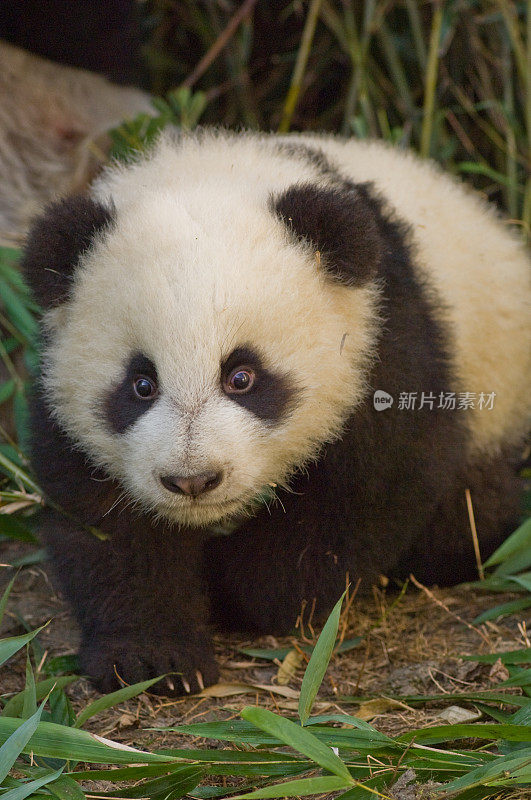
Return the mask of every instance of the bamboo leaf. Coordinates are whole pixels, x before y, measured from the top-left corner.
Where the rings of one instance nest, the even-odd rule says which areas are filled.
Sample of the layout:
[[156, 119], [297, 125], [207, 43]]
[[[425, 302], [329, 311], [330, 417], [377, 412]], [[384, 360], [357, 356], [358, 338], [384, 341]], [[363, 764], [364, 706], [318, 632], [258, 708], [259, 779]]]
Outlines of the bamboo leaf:
[[19, 755], [23, 752], [38, 727], [46, 699], [45, 699], [37, 710], [30, 718], [23, 722], [19, 720], [20, 724], [10, 734], [5, 740], [0, 748], [0, 784], [4, 781]]
[[101, 697], [86, 706], [79, 714], [74, 725], [75, 728], [81, 728], [86, 721], [93, 716], [120, 703], [135, 697], [148, 689], [160, 680], [160, 675], [156, 678], [130, 685]]
[[347, 768], [342, 760], [327, 745], [320, 741], [308, 730], [285, 718], [279, 716], [266, 709], [255, 707], [247, 707], [242, 710], [241, 715], [244, 719], [310, 758], [322, 767], [348, 782], [352, 780]]
[[9, 582], [4, 591], [0, 600], [0, 624], [3, 618], [11, 590], [15, 581], [17, 576], [15, 575]]
[[342, 604], [346, 593], [345, 591], [334, 607], [325, 624], [316, 644], [304, 675], [301, 688], [299, 702], [299, 716], [303, 726], [310, 715], [314, 701], [327, 669], [336, 641]]
[[[120, 764], [151, 763], [175, 762], [172, 757], [142, 751], [106, 739], [84, 731], [49, 722], [39, 722], [34, 734], [24, 747], [22, 752], [29, 753], [39, 756], [80, 761], [91, 763]], [[25, 723], [18, 719], [0, 717], [0, 743], [5, 741]]]
[[25, 798], [35, 793], [40, 788], [54, 781], [61, 775], [63, 768], [61, 768], [55, 772], [51, 772], [35, 780], [25, 783], [23, 783], [17, 787], [9, 790], [5, 793], [1, 795], [2, 800], [25, 800]]
[[513, 533], [506, 539], [503, 543], [487, 560], [484, 564], [486, 568], [503, 563], [505, 560], [523, 547], [531, 547], [531, 516]]
[[[65, 676], [61, 677], [53, 677], [36, 683], [36, 698], [38, 703], [54, 689], [61, 689], [78, 679], [78, 676]], [[6, 704], [2, 710], [1, 716], [10, 717], [17, 717], [21, 715], [23, 707], [25, 695], [25, 689], [11, 698]]]
[[75, 781], [69, 776], [63, 774], [50, 784], [46, 785], [49, 792], [60, 800], [85, 800], [85, 794]]
[[491, 740], [495, 741], [500, 740], [523, 742], [531, 742], [531, 726], [523, 725], [491, 724], [455, 724], [437, 726], [405, 733], [398, 737], [397, 741], [404, 742], [409, 742], [414, 740], [415, 744], [420, 743], [434, 743], [450, 741], [465, 738], [474, 738]]
[[253, 798], [288, 798], [333, 792], [348, 788], [352, 786], [352, 780], [348, 781], [336, 776], [323, 776], [289, 781], [284, 783], [262, 788], [246, 794], [236, 796], [235, 800], [245, 800]]
[[5, 638], [0, 640], [0, 665], [2, 664], [10, 658], [32, 640], [47, 625], [44, 625], [39, 628], [26, 634], [14, 637]]

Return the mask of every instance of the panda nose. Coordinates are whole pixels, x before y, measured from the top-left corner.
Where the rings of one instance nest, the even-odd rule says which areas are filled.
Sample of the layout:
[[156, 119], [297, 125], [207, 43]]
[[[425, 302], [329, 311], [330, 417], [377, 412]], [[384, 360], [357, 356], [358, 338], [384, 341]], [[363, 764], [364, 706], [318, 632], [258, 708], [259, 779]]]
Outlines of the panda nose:
[[195, 498], [200, 495], [216, 488], [221, 483], [223, 476], [223, 472], [210, 472], [193, 476], [177, 476], [173, 475], [160, 477], [161, 482], [165, 488], [174, 493], [187, 495]]

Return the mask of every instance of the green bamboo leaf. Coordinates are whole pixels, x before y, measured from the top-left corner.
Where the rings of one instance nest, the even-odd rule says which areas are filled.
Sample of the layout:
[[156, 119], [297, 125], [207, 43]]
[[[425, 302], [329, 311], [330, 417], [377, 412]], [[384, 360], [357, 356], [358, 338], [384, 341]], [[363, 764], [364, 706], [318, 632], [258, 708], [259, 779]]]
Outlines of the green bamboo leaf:
[[531, 572], [529, 572], [519, 575], [513, 575], [509, 576], [508, 580], [512, 581], [520, 586], [522, 586], [527, 592], [531, 592]]
[[514, 779], [520, 770], [528, 768], [531, 763], [531, 749], [516, 757], [512, 755], [499, 757], [493, 762], [477, 768], [435, 790], [435, 794], [453, 795], [476, 786], [495, 785], [514, 785]]
[[299, 718], [303, 726], [310, 715], [314, 701], [327, 669], [336, 641], [342, 605], [346, 590], [335, 605], [322, 630], [314, 649], [303, 678], [299, 700]]
[[513, 533], [505, 540], [502, 544], [487, 560], [484, 564], [486, 568], [503, 563], [507, 558], [511, 556], [517, 551], [524, 547], [531, 547], [531, 516]]
[[[25, 746], [22, 752], [39, 756], [72, 760], [90, 763], [121, 764], [155, 763], [172, 762], [176, 761], [172, 757], [149, 753], [111, 741], [85, 731], [50, 722], [39, 722], [34, 734]], [[23, 724], [21, 720], [4, 717], [0, 717], [0, 743], [4, 742]]]
[[486, 654], [475, 654], [462, 656], [463, 660], [475, 661], [482, 663], [488, 663], [493, 664], [500, 660], [506, 665], [527, 664], [531, 664], [531, 648], [524, 648], [517, 650]]
[[525, 669], [516, 671], [512, 674], [510, 678], [498, 684], [498, 686], [503, 687], [513, 687], [517, 686], [522, 687], [526, 687], [531, 685], [531, 669]]
[[47, 625], [44, 625], [39, 628], [26, 634], [14, 637], [8, 637], [0, 640], [0, 665], [4, 663], [34, 638]]
[[0, 514], [0, 535], [6, 536], [7, 538], [30, 543], [37, 543], [37, 539], [31, 529], [18, 518], [16, 518], [9, 514]]
[[54, 781], [61, 775], [63, 769], [62, 766], [59, 770], [47, 774], [35, 780], [25, 783], [23, 783], [17, 787], [9, 790], [5, 793], [1, 795], [2, 800], [23, 800], [36, 792], [40, 788]]
[[43, 494], [41, 489], [35, 483], [31, 478], [27, 472], [0, 452], [0, 466], [6, 473], [10, 477], [12, 477], [16, 480], [20, 481], [33, 492], [39, 496]]
[[[265, 648], [238, 648], [238, 651], [253, 658], [260, 658], [266, 660], [277, 660], [282, 661], [286, 656], [290, 652], [295, 648], [292, 647], [270, 649]], [[343, 653], [355, 648], [363, 641], [363, 637], [359, 636], [336, 644], [334, 647], [335, 653]], [[313, 646], [302, 644], [298, 644], [299, 649], [310, 655], [314, 650]]]
[[14, 729], [5, 740], [0, 748], [0, 784], [3, 782], [19, 756], [24, 750], [38, 727], [46, 699], [45, 699], [35, 713], [28, 719], [24, 721], [20, 721], [15, 730]]
[[389, 796], [385, 793], [377, 794], [380, 789], [384, 790], [389, 781], [390, 774], [384, 772], [369, 779], [364, 780], [363, 784], [360, 784], [348, 790], [338, 797], [344, 800], [375, 800], [379, 797], [386, 799]]
[[[492, 575], [482, 581], [479, 581], [463, 585], [482, 591], [497, 592], [513, 592], [524, 591], [524, 587], [518, 585], [518, 583], [515, 584], [515, 576], [500, 576]], [[531, 581], [531, 571], [528, 571], [518, 577]]]
[[0, 296], [11, 321], [28, 342], [34, 340], [38, 331], [38, 326], [35, 318], [17, 293], [10, 287], [6, 281], [0, 278]]
[[[480, 701], [501, 703], [514, 706], [526, 705], [530, 700], [521, 696], [508, 693], [484, 691], [476, 692], [462, 692], [458, 693], [418, 695], [386, 695], [390, 699], [397, 700], [409, 705], [437, 701], [449, 702], [454, 701], [460, 702], [467, 701]], [[354, 703], [359, 703], [376, 698], [371, 694], [370, 696], [343, 696], [337, 699], [343, 702]]]
[[103, 769], [78, 770], [70, 772], [64, 774], [76, 782], [81, 782], [89, 780], [103, 780], [107, 781], [112, 779], [113, 782], [126, 781], [139, 781], [146, 778], [162, 776], [174, 770], [181, 768], [182, 764], [176, 763], [162, 763], [156, 764], [126, 767], [118, 767], [112, 770]]
[[36, 688], [34, 675], [28, 652], [26, 662], [26, 677], [25, 688], [23, 692], [24, 697], [23, 702], [22, 714], [21, 715], [24, 720], [34, 716], [37, 710]]
[[323, 768], [335, 774], [347, 782], [352, 782], [349, 771], [341, 759], [327, 745], [320, 741], [308, 730], [285, 718], [279, 716], [266, 709], [255, 707], [246, 707], [241, 712], [242, 717], [260, 729], [265, 731], [313, 760]]
[[501, 577], [510, 575], [514, 575], [525, 570], [529, 570], [531, 567], [531, 544], [524, 544], [510, 555], [500, 564], [496, 568], [493, 573], [495, 575]]
[[49, 704], [50, 712], [49, 717], [43, 718], [43, 721], [52, 722], [60, 725], [73, 726], [76, 718], [76, 715], [69, 699], [62, 688], [57, 687], [50, 693]]
[[[281, 746], [283, 741], [276, 736], [269, 733], [244, 720], [232, 720], [227, 722], [197, 723], [177, 726], [163, 727], [154, 727], [153, 730], [164, 730], [187, 734], [203, 738], [209, 738], [235, 742], [241, 744], [249, 744], [255, 747], [266, 745], [271, 746]], [[359, 752], [368, 752], [374, 755], [381, 751], [388, 752], [389, 747], [399, 753], [403, 752], [404, 746], [393, 741], [382, 741], [381, 736], [377, 731], [375, 736], [370, 730], [356, 729], [352, 730], [321, 726], [315, 726], [311, 732], [313, 736], [326, 746], [346, 748], [350, 748]], [[299, 726], [292, 722], [298, 730]]]
[[531, 607], [531, 596], [530, 596], [498, 605], [482, 613], [473, 620], [471, 624], [475, 626], [487, 621], [503, 617], [526, 609]]
[[286, 647], [284, 648], [267, 649], [265, 648], [238, 648], [238, 651], [252, 658], [258, 658], [272, 661], [276, 660], [283, 661], [286, 655], [294, 649], [293, 647]]
[[2, 245], [4, 246], [0, 246], [0, 263], [8, 262], [16, 262], [20, 258], [21, 254], [21, 250], [17, 248], [12, 247]]
[[172, 798], [179, 798], [193, 790], [203, 778], [203, 770], [199, 767], [186, 765], [175, 767], [170, 774], [147, 781], [122, 789], [114, 789], [110, 791], [98, 793], [100, 797], [130, 798], [133, 800], [147, 797], [151, 800], [168, 800]]
[[522, 742], [531, 742], [531, 726], [523, 725], [491, 724], [476, 724], [465, 724], [443, 725], [408, 732], [397, 737], [397, 741], [401, 742], [430, 743], [445, 742], [465, 738], [474, 738], [492, 740], [503, 740]]
[[344, 725], [350, 725], [360, 730], [365, 731], [369, 734], [372, 740], [379, 740], [391, 743], [392, 741], [389, 737], [377, 730], [371, 725], [365, 721], [354, 716], [346, 714], [325, 714], [312, 717], [307, 721], [306, 726], [321, 724], [325, 722], [338, 722]]
[[351, 780], [347, 781], [334, 775], [308, 778], [290, 781], [272, 786], [262, 788], [252, 792], [236, 796], [233, 800], [245, 800], [253, 798], [285, 798], [300, 797], [315, 794], [320, 794], [338, 791], [342, 789], [351, 788], [353, 781]]
[[[37, 702], [41, 701], [44, 697], [51, 693], [54, 688], [61, 689], [78, 679], [78, 676], [65, 676], [61, 677], [53, 677], [36, 683], [36, 696]], [[17, 717], [21, 716], [25, 697], [25, 689], [11, 698], [2, 709], [1, 716], [8, 717]]]
[[216, 739], [255, 746], [270, 745], [280, 745], [281, 743], [276, 737], [262, 731], [254, 725], [244, 720], [236, 720], [199, 723], [194, 723], [165, 727], [154, 726], [151, 730], [160, 730], [171, 731], [183, 734], [189, 734], [196, 737]]
[[13, 399], [13, 405], [14, 419], [17, 437], [17, 440], [22, 450], [28, 449], [29, 443], [29, 407], [25, 391], [17, 390]]
[[[505, 175], [485, 164], [467, 161], [462, 161], [457, 166], [458, 171], [471, 174], [481, 174], [499, 184], [512, 187], [513, 185], [513, 181]], [[515, 186], [514, 188], [519, 192], [523, 191], [522, 187]]]
[[16, 388], [16, 384], [14, 379], [10, 379], [3, 382], [0, 387], [0, 404], [6, 402], [13, 394]]
[[159, 681], [161, 676], [155, 678], [128, 686], [116, 691], [103, 696], [92, 702], [83, 709], [78, 716], [74, 725], [75, 728], [81, 728], [88, 719], [97, 714], [122, 702], [124, 702], [144, 692], [154, 684]]
[[[526, 706], [521, 708], [509, 718], [508, 722], [517, 725], [522, 725], [531, 726], [531, 700], [528, 699], [528, 702]], [[501, 741], [499, 745], [499, 749], [504, 755], [515, 754], [519, 755], [522, 750], [530, 750], [527, 744], [520, 742]]]
[[[265, 751], [252, 751], [196, 749], [172, 749], [156, 750], [160, 754], [172, 756], [191, 765], [201, 768], [205, 774], [212, 775], [259, 777], [266, 775], [270, 777], [292, 777], [312, 768], [314, 762], [291, 754]], [[152, 766], [118, 768], [112, 771], [112, 781], [135, 781], [151, 777], [158, 777], [176, 769], [178, 765], [164, 764], [150, 765]], [[77, 771], [71, 775], [76, 781], [89, 780], [108, 780], [110, 775], [108, 770], [88, 770], [84, 772]]]
[[71, 777], [64, 774], [47, 786], [49, 792], [60, 800], [86, 800], [85, 793]]
[[4, 591], [0, 600], [0, 624], [3, 618], [11, 590], [15, 581], [17, 576], [15, 575], [9, 582], [5, 590]]

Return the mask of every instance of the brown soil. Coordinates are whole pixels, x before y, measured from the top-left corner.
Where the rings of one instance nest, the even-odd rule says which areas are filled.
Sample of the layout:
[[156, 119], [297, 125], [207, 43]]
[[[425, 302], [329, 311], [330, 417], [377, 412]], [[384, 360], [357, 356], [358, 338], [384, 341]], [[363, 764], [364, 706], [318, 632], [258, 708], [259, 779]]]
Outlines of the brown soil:
[[[337, 700], [344, 695], [436, 694], [491, 689], [509, 676], [501, 661], [494, 665], [462, 660], [462, 655], [513, 650], [530, 644], [526, 630], [531, 618], [517, 615], [475, 628], [469, 624], [480, 612], [512, 597], [488, 594], [464, 588], [423, 590], [412, 587], [399, 599], [391, 592], [376, 588], [371, 597], [355, 597], [343, 630], [346, 639], [364, 636], [361, 646], [333, 658], [314, 707], [314, 713], [360, 713], [360, 705]], [[171, 733], [149, 731], [149, 727], [232, 718], [246, 705], [258, 704], [283, 713], [295, 712], [304, 667], [300, 667], [286, 685], [278, 687], [278, 664], [251, 659], [238, 651], [242, 647], [281, 647], [301, 640], [268, 636], [253, 640], [219, 635], [214, 639], [221, 672], [219, 691], [225, 696], [190, 696], [179, 699], [166, 699], [146, 694], [90, 719], [86, 729], [126, 744], [147, 748], [194, 746], [213, 746], [212, 741], [206, 742]], [[0, 633], [5, 637], [23, 632], [20, 617], [32, 628], [52, 620], [39, 637], [42, 644], [51, 656], [75, 654], [78, 637], [76, 627], [65, 605], [52, 586], [47, 566], [25, 567], [17, 577]], [[361, 707], [361, 715], [386, 734], [397, 735], [415, 727], [442, 723], [437, 714], [452, 704], [474, 711], [472, 703], [434, 702], [418, 707], [383, 702]], [[18, 692], [24, 687], [25, 655], [20, 653], [1, 669], [1, 694]], [[76, 711], [98, 696], [88, 681], [82, 677], [67, 689]], [[0, 544], [0, 562], [7, 565], [24, 552], [22, 545]], [[413, 786], [397, 786], [395, 796], [403, 800], [418, 797]], [[531, 798], [531, 789], [499, 794], [506, 799]], [[247, 693], [236, 694], [232, 684], [249, 684]], [[305, 637], [312, 639], [311, 627], [305, 626]], [[3, 580], [12, 570], [0, 571]], [[272, 689], [254, 689], [257, 683]]]

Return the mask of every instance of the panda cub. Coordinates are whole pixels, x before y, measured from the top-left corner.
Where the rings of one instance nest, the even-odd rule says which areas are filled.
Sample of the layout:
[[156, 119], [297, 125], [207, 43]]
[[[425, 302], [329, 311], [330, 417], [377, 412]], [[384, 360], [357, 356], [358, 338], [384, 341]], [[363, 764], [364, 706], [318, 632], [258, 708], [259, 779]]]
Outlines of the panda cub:
[[464, 491], [469, 488], [483, 558], [518, 524], [520, 497], [514, 471], [530, 416], [530, 264], [522, 245], [486, 205], [432, 165], [382, 143], [303, 136], [283, 137], [201, 130], [193, 135], [165, 135], [151, 152], [127, 166], [111, 166], [89, 194], [55, 202], [34, 225], [25, 251], [24, 272], [44, 312], [42, 368], [32, 407], [33, 465], [50, 502], [43, 516], [42, 535], [54, 564], [60, 587], [72, 605], [81, 629], [81, 666], [102, 690], [168, 673], [179, 673], [159, 684], [161, 693], [196, 691], [219, 677], [208, 627], [280, 634], [292, 629], [305, 599], [325, 616], [349, 581], [368, 587], [382, 574], [401, 580], [412, 571], [422, 582], [455, 583], [475, 576], [475, 560]]

